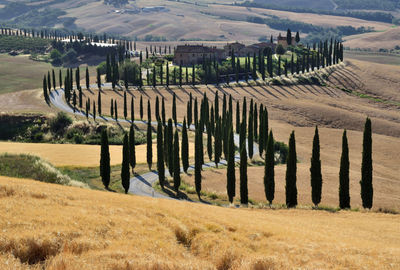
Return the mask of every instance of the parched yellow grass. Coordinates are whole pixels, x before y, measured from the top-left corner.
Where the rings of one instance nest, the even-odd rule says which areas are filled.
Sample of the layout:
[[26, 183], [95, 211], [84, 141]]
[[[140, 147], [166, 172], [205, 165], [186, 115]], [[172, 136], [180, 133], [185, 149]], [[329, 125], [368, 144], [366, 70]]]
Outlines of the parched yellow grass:
[[[0, 142], [0, 153], [23, 154], [30, 154], [41, 157], [56, 166], [92, 167], [99, 166], [100, 154], [100, 145], [87, 145], [65, 144], [28, 143]], [[110, 145], [110, 161], [111, 165], [121, 164], [122, 160], [122, 146]], [[146, 163], [146, 144], [136, 146], [136, 157], [137, 163]], [[190, 156], [194, 156], [194, 146], [190, 143]], [[153, 159], [156, 159], [156, 144], [153, 144]]]
[[225, 208], [171, 200], [156, 199], [47, 184], [30, 180], [0, 177], [0, 269], [213, 269], [400, 269], [400, 216], [374, 213], [346, 212], [332, 213], [308, 210], [265, 210]]

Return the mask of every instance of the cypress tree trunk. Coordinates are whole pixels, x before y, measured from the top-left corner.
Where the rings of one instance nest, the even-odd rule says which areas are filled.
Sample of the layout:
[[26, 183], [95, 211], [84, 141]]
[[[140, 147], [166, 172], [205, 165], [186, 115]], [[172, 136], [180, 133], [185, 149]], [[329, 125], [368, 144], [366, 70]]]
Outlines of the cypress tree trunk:
[[125, 194], [127, 194], [129, 189], [130, 183], [130, 179], [129, 160], [129, 150], [128, 137], [126, 133], [124, 137], [123, 148], [123, 155], [121, 173], [121, 179], [122, 185], [125, 191]]
[[264, 186], [266, 198], [270, 205], [271, 205], [274, 199], [275, 185], [274, 174], [274, 140], [272, 131], [271, 129], [268, 139], [266, 153], [265, 161], [264, 180]]
[[[248, 188], [247, 167], [247, 156], [246, 145], [246, 141], [244, 140], [242, 144], [240, 146], [240, 194], [241, 204], [245, 204], [246, 206], [248, 203]], [[242, 129], [244, 129], [244, 123], [242, 123]]]
[[296, 207], [297, 205], [297, 185], [296, 187], [297, 178], [296, 173], [297, 175], [297, 160], [295, 140], [295, 135], [294, 131], [293, 131], [290, 136], [289, 143], [289, 151], [287, 160], [286, 181], [286, 204], [288, 208]]
[[101, 147], [100, 168], [100, 173], [104, 187], [108, 190], [110, 181], [110, 158], [109, 147], [107, 129], [103, 129], [101, 135]]
[[129, 139], [129, 147], [130, 157], [129, 162], [132, 170], [132, 174], [134, 174], [134, 169], [136, 165], [136, 160], [135, 143], [135, 132], [133, 126], [133, 125], [130, 126]]
[[201, 132], [198, 128], [195, 132], [195, 184], [196, 192], [200, 200], [202, 199], [200, 198], [201, 192], [201, 169], [202, 171], [201, 157], [200, 153], [202, 150], [199, 145], [200, 135]]
[[371, 209], [373, 205], [373, 186], [372, 182], [373, 178], [372, 153], [372, 140], [371, 121], [368, 117], [365, 124], [363, 139], [363, 143], [362, 162], [361, 174], [362, 174], [360, 183], [361, 187], [361, 195], [363, 207], [366, 208]]
[[315, 133], [313, 141], [313, 146], [310, 171], [311, 175], [312, 200], [315, 206], [318, 207], [318, 204], [321, 202], [322, 184], [321, 163], [320, 158], [320, 147], [319, 138], [318, 127], [315, 128]]
[[184, 118], [182, 130], [182, 136], [181, 155], [182, 163], [184, 172], [187, 173], [187, 171], [189, 167], [189, 151], [188, 136], [187, 131], [186, 118]]
[[231, 203], [233, 203], [233, 200], [235, 196], [235, 160], [234, 162], [235, 148], [233, 138], [233, 132], [232, 127], [229, 127], [228, 144], [228, 148], [227, 169], [227, 192], [230, 204]]
[[163, 131], [162, 133], [163, 128], [162, 124], [159, 120], [158, 122], [157, 131], [157, 168], [159, 180], [160, 185], [162, 189], [164, 189], [165, 179], [164, 157], [164, 153], [163, 152], [164, 148], [163, 141]]
[[341, 209], [351, 208], [350, 203], [350, 197], [349, 170], [350, 166], [349, 157], [349, 151], [348, 147], [347, 134], [346, 130], [344, 130], [342, 140], [342, 150], [340, 166], [339, 179], [339, 205]]
[[152, 133], [151, 124], [149, 120], [147, 127], [147, 165], [148, 163], [149, 170], [151, 170], [152, 164]]
[[179, 188], [181, 183], [180, 174], [180, 167], [179, 148], [179, 139], [178, 132], [179, 131], [175, 130], [174, 141], [173, 153], [174, 161], [174, 171], [173, 176], [174, 184], [174, 188], [177, 193], [178, 198], [179, 196]]

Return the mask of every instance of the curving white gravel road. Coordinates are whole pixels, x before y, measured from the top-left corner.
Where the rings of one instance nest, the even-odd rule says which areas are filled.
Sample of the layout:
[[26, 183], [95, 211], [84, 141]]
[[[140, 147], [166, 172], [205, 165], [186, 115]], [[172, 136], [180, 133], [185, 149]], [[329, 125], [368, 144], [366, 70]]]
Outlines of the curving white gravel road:
[[[130, 184], [129, 193], [142, 196], [146, 196], [158, 198], [164, 198], [173, 199], [170, 197], [156, 192], [152, 186], [158, 181], [158, 171], [153, 171], [134, 177], [130, 178]], [[64, 89], [59, 89], [51, 91], [50, 96], [50, 101], [54, 106], [63, 111], [81, 116], [86, 117], [86, 114], [78, 110], [75, 110], [65, 102], [64, 93]], [[116, 122], [116, 120], [110, 117], [97, 116], [97, 117], [106, 121]], [[210, 162], [203, 165], [203, 168], [217, 167], [214, 162]], [[237, 147], [239, 144], [239, 135], [235, 133], [234, 136], [234, 142]], [[258, 155], [258, 146], [254, 142], [253, 152]], [[127, 123], [131, 123], [131, 121], [123, 119], [118, 119], [118, 122]], [[132, 123], [143, 123], [147, 124], [147, 121], [136, 120]], [[165, 170], [165, 176], [170, 176], [167, 167]], [[240, 156], [236, 154], [235, 159], [236, 161], [240, 161]], [[187, 169], [190, 171], [194, 170], [194, 164]], [[151, 122], [152, 126], [157, 126], [158, 122]], [[222, 160], [219, 164], [226, 165], [226, 161]], [[190, 130], [194, 130], [194, 125], [190, 126]], [[89, 118], [93, 118], [93, 114], [89, 114]], [[178, 122], [178, 126], [182, 126], [182, 124]], [[93, 85], [93, 87], [97, 87], [97, 85]], [[183, 168], [181, 168], [181, 172], [183, 172]], [[108, 87], [108, 84], [104, 85]]]

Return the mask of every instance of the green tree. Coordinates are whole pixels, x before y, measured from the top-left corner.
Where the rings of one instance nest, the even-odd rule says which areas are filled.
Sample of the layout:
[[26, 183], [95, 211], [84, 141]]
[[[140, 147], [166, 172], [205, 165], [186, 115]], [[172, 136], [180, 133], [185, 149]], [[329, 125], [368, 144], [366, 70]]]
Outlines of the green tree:
[[162, 106], [161, 111], [162, 123], [164, 127], [166, 125], [166, 121], [165, 106], [165, 100], [163, 96], [162, 101]]
[[129, 147], [130, 157], [129, 162], [132, 170], [132, 174], [134, 174], [134, 169], [136, 165], [136, 159], [135, 142], [135, 131], [133, 127], [133, 125], [130, 126], [129, 137]]
[[126, 121], [127, 115], [127, 98], [126, 91], [124, 91], [124, 100], [123, 98], [124, 104], [123, 112], [124, 114], [124, 118]]
[[265, 160], [264, 181], [264, 187], [266, 198], [271, 206], [273, 200], [274, 200], [275, 187], [274, 170], [274, 140], [272, 130], [271, 130], [269, 135], [268, 138], [267, 146]]
[[233, 200], [235, 196], [235, 162], [234, 158], [235, 154], [235, 147], [233, 137], [233, 131], [231, 126], [229, 127], [228, 138], [228, 148], [227, 169], [227, 192], [230, 204], [231, 203], [233, 203]]
[[282, 55], [285, 54], [286, 50], [284, 48], [280, 43], [276, 48], [276, 52], [278, 55]]
[[181, 155], [182, 163], [184, 172], [187, 173], [187, 171], [189, 167], [189, 151], [188, 136], [187, 131], [186, 118], [184, 118], [182, 129], [182, 136]]
[[100, 71], [101, 70], [97, 69], [97, 84], [99, 91], [101, 88], [101, 83], [102, 85], [101, 80], [101, 76]]
[[248, 150], [249, 158], [252, 159], [253, 157], [254, 145], [254, 141], [253, 122], [253, 111], [252, 108], [249, 112], [248, 129]]
[[373, 205], [373, 177], [372, 154], [372, 135], [371, 122], [370, 118], [367, 118], [365, 124], [363, 138], [363, 145], [361, 173], [361, 179], [360, 183], [361, 187], [361, 195], [363, 207], [366, 208], [371, 209]]
[[99, 91], [98, 94], [98, 113], [101, 117], [102, 113], [102, 104], [101, 95], [101, 91]]
[[173, 128], [172, 119], [170, 118], [168, 119], [167, 132], [167, 137], [168, 161], [167, 163], [170, 175], [172, 176], [174, 172], [173, 167], [174, 169], [173, 156], [173, 138], [174, 140], [173, 133]]
[[298, 31], [296, 34], [295, 41], [296, 39], [296, 43], [299, 43], [300, 41], [300, 35]]
[[141, 94], [140, 101], [140, 118], [143, 122], [143, 98]]
[[[244, 140], [240, 146], [240, 194], [241, 204], [247, 205], [248, 203], [248, 187], [247, 166], [247, 156], [246, 145], [246, 141]], [[243, 130], [244, 128], [245, 123], [241, 124]]]
[[165, 179], [165, 174], [164, 159], [163, 132], [163, 127], [161, 121], [158, 121], [157, 132], [157, 168], [159, 180], [160, 185], [162, 189], [164, 189]]
[[217, 168], [220, 161], [220, 159], [222, 152], [222, 147], [221, 128], [221, 120], [219, 116], [218, 119], [216, 121], [216, 125], [214, 143], [214, 161], [216, 165]]
[[313, 141], [313, 146], [310, 171], [311, 175], [312, 200], [315, 206], [318, 207], [318, 204], [321, 202], [322, 184], [323, 183], [321, 170], [320, 149], [319, 135], [318, 131], [318, 127], [315, 128], [315, 133]]
[[56, 90], [56, 81], [55, 72], [53, 68], [52, 73], [53, 85], [53, 89]]
[[48, 93], [47, 86], [46, 76], [44, 76], [43, 83], [43, 90], [44, 98], [47, 104], [48, 102], [49, 104], [49, 97]]
[[133, 125], [134, 121], [134, 100], [132, 96], [131, 98], [131, 122]]
[[239, 102], [237, 99], [236, 106], [236, 133], [239, 134], [240, 132], [241, 123], [240, 120], [240, 107]]
[[147, 125], [147, 162], [149, 169], [150, 170], [151, 170], [152, 164], [152, 133], [151, 122], [149, 121]]
[[195, 134], [195, 184], [196, 192], [200, 200], [201, 190], [201, 183], [202, 179], [201, 174], [202, 167], [201, 160], [201, 153], [199, 153], [203, 150], [201, 149], [200, 148], [199, 140], [201, 139], [200, 133], [202, 132], [198, 129], [196, 129]]
[[344, 130], [342, 138], [342, 151], [340, 164], [339, 181], [339, 205], [341, 209], [351, 208], [350, 203], [350, 199], [349, 170], [350, 166], [349, 157], [349, 152], [348, 145], [347, 134], [346, 130]]
[[123, 155], [121, 173], [121, 179], [122, 185], [125, 191], [125, 194], [127, 194], [129, 189], [130, 183], [130, 179], [129, 160], [129, 147], [128, 138], [127, 134], [124, 135], [123, 148]]
[[150, 100], [148, 100], [147, 107], [148, 122], [152, 123], [150, 122], [152, 121], [151, 114], [151, 107]]
[[89, 71], [88, 67], [86, 67], [86, 88], [89, 89], [90, 88], [90, 84]]
[[287, 37], [286, 35], [287, 43], [289, 46], [292, 45], [292, 34], [290, 29], [288, 29], [287, 32]]
[[174, 122], [175, 128], [177, 125], [177, 119], [176, 104], [176, 95], [174, 92], [173, 97], [172, 112], [172, 114]]
[[180, 174], [180, 166], [179, 147], [179, 139], [178, 132], [179, 131], [175, 130], [174, 141], [173, 153], [174, 161], [174, 172], [173, 174], [174, 188], [177, 193], [178, 197], [179, 195], [179, 188], [181, 183]]
[[296, 207], [297, 205], [297, 188], [296, 184], [297, 180], [297, 159], [295, 139], [295, 134], [293, 130], [292, 132], [289, 141], [289, 150], [287, 159], [286, 180], [286, 184], [285, 188], [286, 192], [286, 204], [288, 208]]
[[101, 135], [101, 147], [100, 168], [100, 173], [104, 187], [108, 190], [109, 189], [110, 177], [110, 160], [109, 145], [108, 138], [107, 129], [103, 129]]
[[59, 73], [59, 84], [61, 90], [62, 87], [62, 71], [60, 68]]

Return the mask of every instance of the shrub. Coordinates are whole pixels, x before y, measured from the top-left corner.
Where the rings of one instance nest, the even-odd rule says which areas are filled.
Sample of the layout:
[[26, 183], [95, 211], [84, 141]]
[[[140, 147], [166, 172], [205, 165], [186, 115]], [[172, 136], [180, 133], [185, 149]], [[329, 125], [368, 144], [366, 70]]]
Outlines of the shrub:
[[67, 127], [71, 125], [73, 121], [72, 120], [67, 114], [63, 112], [59, 112], [55, 118], [50, 119], [49, 123], [50, 125], [50, 130], [55, 133], [57, 134], [61, 134], [65, 131]]

